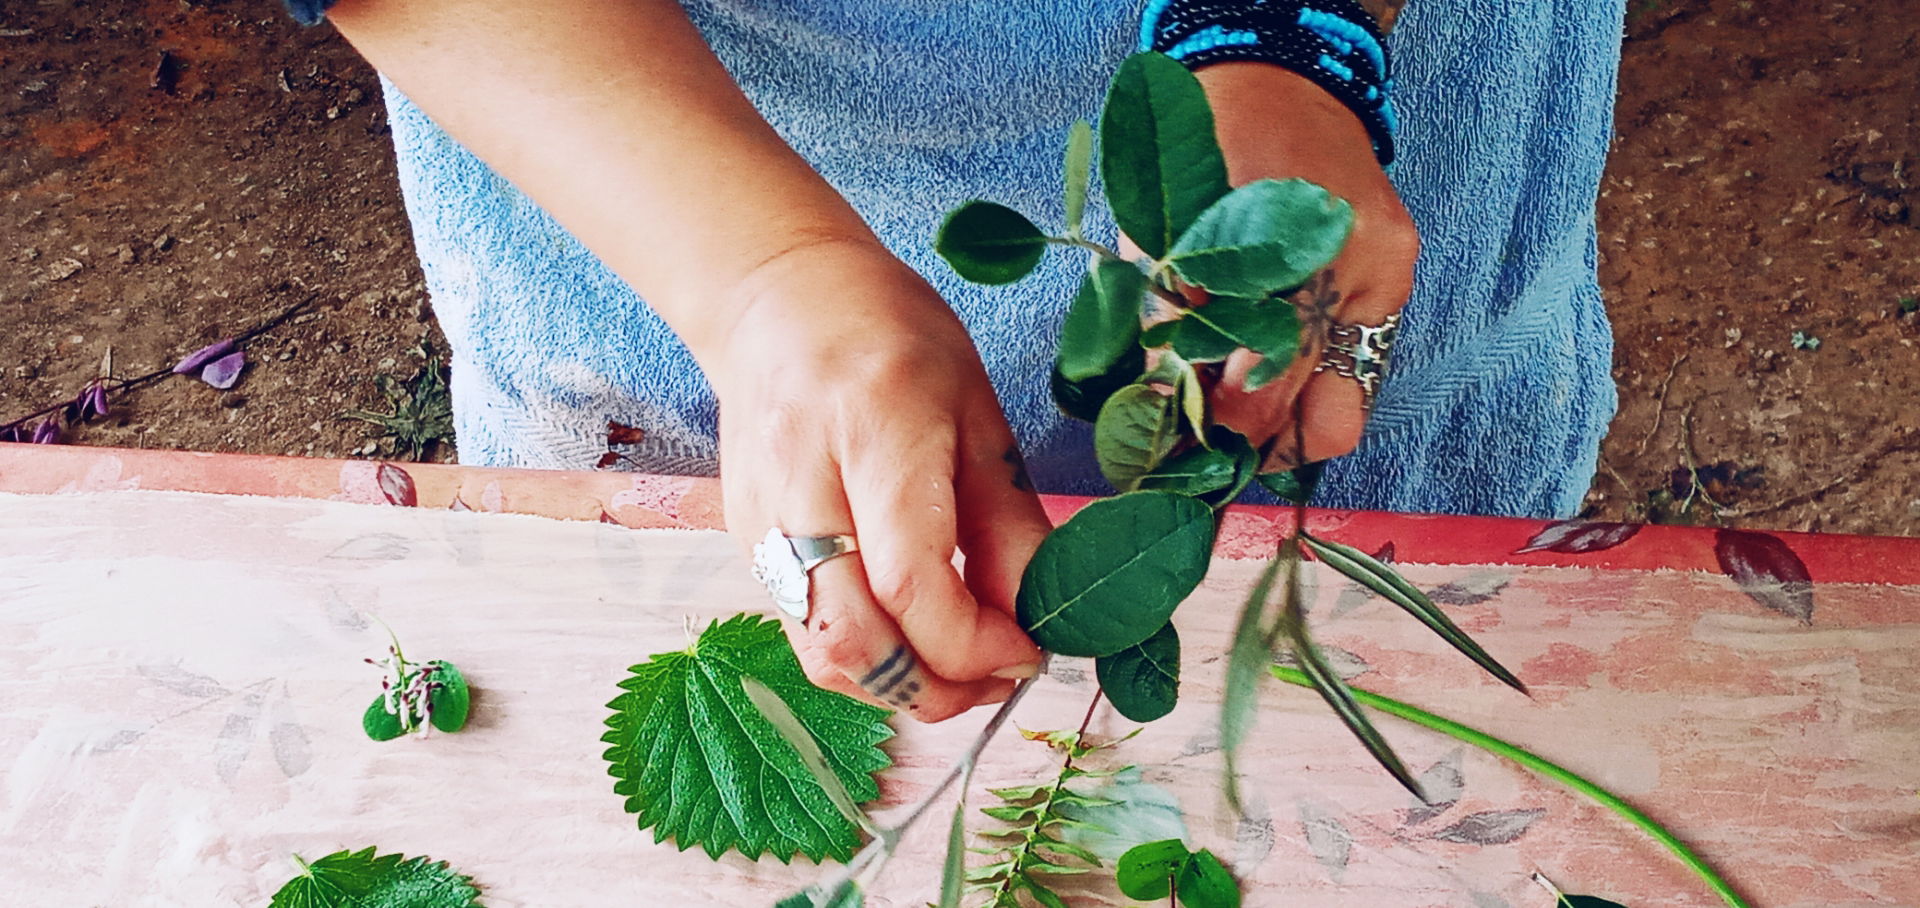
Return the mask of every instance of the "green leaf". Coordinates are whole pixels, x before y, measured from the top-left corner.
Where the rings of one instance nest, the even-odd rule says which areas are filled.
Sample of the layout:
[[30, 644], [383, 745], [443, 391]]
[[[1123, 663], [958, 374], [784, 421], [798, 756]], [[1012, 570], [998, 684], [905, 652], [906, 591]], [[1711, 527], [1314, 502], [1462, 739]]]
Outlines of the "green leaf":
[[1078, 236], [1081, 232], [1084, 212], [1090, 178], [1092, 145], [1092, 128], [1086, 120], [1078, 120], [1069, 130], [1063, 161], [1064, 181], [1064, 202], [1068, 234]]
[[1303, 533], [1304, 541], [1323, 562], [1413, 615], [1443, 639], [1501, 681], [1523, 693], [1527, 692], [1526, 686], [1461, 629], [1422, 592], [1392, 568], [1356, 548]]
[[1144, 385], [1133, 385], [1115, 392], [1102, 408], [1094, 427], [1093, 446], [1101, 472], [1120, 491], [1131, 491], [1140, 478], [1158, 466], [1180, 440], [1179, 419], [1175, 399]]
[[1224, 451], [1195, 447], [1168, 460], [1138, 481], [1137, 487], [1143, 490], [1160, 490], [1193, 497], [1198, 497], [1226, 489], [1234, 482], [1238, 463], [1235, 456]]
[[1192, 498], [1160, 492], [1135, 492], [1090, 503], [1045, 538], [1027, 566], [1016, 600], [1016, 617], [1041, 647], [1062, 655], [1088, 657], [1110, 655], [1145, 640], [1165, 625], [1177, 606], [1197, 586], [1209, 567], [1214, 531], [1211, 508]]
[[[1166, 348], [1192, 363], [1218, 362], [1224, 360], [1239, 348], [1238, 344], [1203, 321], [1184, 316], [1156, 323], [1144, 330], [1140, 338], [1141, 345], [1149, 349]], [[1189, 314], [1195, 310], [1187, 309]]]
[[1191, 854], [1183, 842], [1177, 838], [1139, 844], [1121, 856], [1116, 867], [1116, 882], [1121, 892], [1130, 898], [1150, 901], [1169, 897], [1175, 877], [1186, 864]]
[[463, 675], [452, 663], [440, 659], [428, 663], [434, 670], [430, 677], [431, 681], [442, 686], [428, 695], [431, 712], [431, 725], [438, 730], [449, 733], [461, 731], [468, 720], [471, 697], [470, 689]]
[[810, 887], [806, 890], [789, 896], [776, 903], [775, 908], [861, 908], [865, 904], [862, 891], [856, 883], [849, 880], [838, 885], [831, 891], [823, 891], [815, 887]]
[[1038, 263], [1045, 249], [1047, 237], [1025, 216], [1003, 205], [981, 201], [971, 201], [949, 213], [936, 235], [935, 251], [966, 280], [982, 284], [1005, 284], [1017, 281], [1029, 274]]
[[1424, 803], [1426, 798], [1418, 782], [1360, 708], [1349, 688], [1313, 641], [1307, 627], [1298, 584], [1289, 582], [1287, 599], [1282, 618], [1282, 626], [1302, 670], [1335, 713], [1383, 768]]
[[1298, 504], [1305, 504], [1310, 500], [1324, 467], [1325, 461], [1317, 461], [1288, 471], [1260, 474], [1257, 479], [1265, 487], [1284, 500]]
[[1161, 54], [1137, 54], [1123, 61], [1111, 83], [1101, 119], [1101, 170], [1107, 198], [1120, 228], [1151, 258], [1162, 258], [1202, 212], [1228, 193], [1226, 165], [1215, 136], [1213, 116], [1200, 83], [1183, 65]]
[[1056, 371], [1068, 381], [1081, 382], [1097, 378], [1115, 367], [1136, 345], [1140, 332], [1141, 305], [1147, 278], [1133, 263], [1101, 257], [1092, 263], [1065, 317], [1056, 357]]
[[[1207, 426], [1205, 389], [1193, 365], [1183, 360], [1179, 364], [1179, 372], [1174, 392], [1187, 423], [1187, 431], [1204, 446], [1208, 445], [1205, 435]], [[1175, 357], [1170, 354], [1163, 359], [1171, 360]]]
[[950, 829], [947, 850], [943, 863], [942, 882], [937, 908], [960, 908], [960, 902], [966, 879], [966, 862], [965, 823], [967, 792], [974, 766], [969, 758], [958, 784], [958, 796]]
[[477, 905], [478, 892], [469, 878], [452, 870], [443, 862], [434, 862], [425, 857], [406, 858], [397, 854], [376, 856], [374, 847], [355, 852], [343, 850], [308, 863], [301, 860], [303, 871], [276, 891], [269, 908], [469, 908]]
[[1177, 633], [1172, 623], [1168, 623], [1152, 636], [1140, 643], [1109, 656], [1100, 657], [1096, 662], [1096, 672], [1099, 683], [1118, 712], [1129, 720], [1145, 723], [1164, 717], [1177, 703], [1180, 665], [1180, 647]]
[[1168, 264], [1185, 281], [1217, 294], [1241, 297], [1259, 297], [1297, 287], [1337, 257], [1353, 226], [1352, 206], [1318, 186], [1303, 180], [1262, 179], [1239, 187], [1208, 207], [1177, 240], [1168, 255]]
[[1145, 351], [1135, 347], [1124, 351], [1120, 359], [1111, 369], [1097, 377], [1078, 382], [1068, 380], [1056, 370], [1051, 377], [1053, 398], [1060, 409], [1071, 417], [1088, 422], [1096, 421], [1101, 408], [1114, 392], [1136, 383], [1145, 370]]
[[1244, 603], [1228, 653], [1228, 663], [1223, 684], [1220, 744], [1224, 765], [1224, 792], [1236, 810], [1240, 805], [1236, 760], [1238, 749], [1251, 729], [1257, 714], [1258, 686], [1262, 669], [1271, 664], [1272, 644], [1265, 629], [1265, 618], [1274, 586], [1282, 571], [1292, 572], [1297, 566], [1297, 547], [1289, 541], [1269, 562], [1258, 578]]
[[865, 812], [858, 805], [837, 774], [830, 769], [816, 739], [780, 696], [754, 677], [743, 675], [738, 678], [743, 691], [761, 714], [794, 750], [807, 770], [841, 815], [870, 835], [877, 835], [877, 828]]
[[363, 714], [363, 729], [369, 738], [375, 741], [386, 741], [399, 737], [404, 731], [398, 715], [387, 711], [385, 694], [376, 697]]
[[714, 857], [733, 849], [752, 859], [769, 852], [783, 861], [802, 853], [810, 858], [848, 860], [860, 838], [860, 829], [840, 813], [798, 754], [747, 696], [740, 678], [750, 675], [778, 695], [821, 746], [826, 762], [857, 803], [879, 796], [872, 774], [891, 764], [877, 745], [893, 734], [884, 721], [888, 712], [809, 684], [778, 624], [758, 616], [742, 615], [709, 625], [689, 650], [662, 654], [633, 667], [612, 707], [605, 755], [627, 810], [660, 841], [671, 839], [683, 850], [698, 844]]
[[1193, 854], [1192, 858], [1180, 869], [1177, 884], [1178, 898], [1183, 908], [1241, 908], [1241, 894], [1238, 884], [1217, 857], [1206, 849]]
[[1070, 908], [1059, 895], [1044, 885], [1030, 878], [1022, 878], [1021, 885], [1031, 896], [1045, 908]]

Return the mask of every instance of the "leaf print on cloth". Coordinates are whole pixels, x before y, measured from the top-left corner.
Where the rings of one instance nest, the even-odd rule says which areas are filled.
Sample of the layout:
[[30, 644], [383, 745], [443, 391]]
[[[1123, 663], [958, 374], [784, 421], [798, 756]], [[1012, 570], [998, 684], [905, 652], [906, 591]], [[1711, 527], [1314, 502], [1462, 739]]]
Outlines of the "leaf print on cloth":
[[1497, 810], [1474, 813], [1431, 835], [1432, 839], [1463, 844], [1484, 845], [1503, 845], [1516, 841], [1523, 836], [1533, 824], [1548, 812], [1543, 808]]
[[1575, 554], [1591, 553], [1612, 548], [1622, 544], [1637, 534], [1643, 526], [1637, 524], [1566, 520], [1550, 523], [1513, 554], [1524, 554], [1542, 551]]
[[1796, 618], [1804, 624], [1811, 624], [1814, 607], [1812, 579], [1805, 563], [1782, 539], [1772, 534], [1745, 530], [1721, 529], [1716, 533], [1714, 550], [1722, 571], [1735, 580], [1742, 591], [1766, 608]]
[[1299, 820], [1309, 849], [1335, 882], [1341, 881], [1350, 859], [1353, 838], [1351, 833], [1335, 813], [1311, 801], [1301, 800], [1297, 805]]

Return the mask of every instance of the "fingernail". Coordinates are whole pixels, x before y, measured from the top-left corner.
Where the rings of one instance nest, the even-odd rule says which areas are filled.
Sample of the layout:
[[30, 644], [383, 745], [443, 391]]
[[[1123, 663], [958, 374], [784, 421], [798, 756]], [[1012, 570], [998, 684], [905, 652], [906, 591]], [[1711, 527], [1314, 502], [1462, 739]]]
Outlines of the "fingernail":
[[1023, 680], [1035, 677], [1038, 669], [1037, 664], [1022, 664], [1002, 668], [990, 673], [995, 678], [1010, 680]]

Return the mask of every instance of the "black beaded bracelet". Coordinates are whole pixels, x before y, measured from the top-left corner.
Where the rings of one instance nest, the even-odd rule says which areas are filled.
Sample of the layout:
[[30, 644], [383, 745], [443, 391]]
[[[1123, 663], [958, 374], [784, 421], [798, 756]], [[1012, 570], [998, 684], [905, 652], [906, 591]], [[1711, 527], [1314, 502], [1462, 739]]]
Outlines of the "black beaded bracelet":
[[1161, 52], [1191, 68], [1226, 61], [1255, 61], [1276, 64], [1309, 79], [1354, 112], [1367, 128], [1377, 158], [1384, 167], [1393, 161], [1397, 118], [1389, 96], [1393, 86], [1387, 50], [1372, 17], [1353, 0], [1150, 0], [1141, 23], [1140, 50]]

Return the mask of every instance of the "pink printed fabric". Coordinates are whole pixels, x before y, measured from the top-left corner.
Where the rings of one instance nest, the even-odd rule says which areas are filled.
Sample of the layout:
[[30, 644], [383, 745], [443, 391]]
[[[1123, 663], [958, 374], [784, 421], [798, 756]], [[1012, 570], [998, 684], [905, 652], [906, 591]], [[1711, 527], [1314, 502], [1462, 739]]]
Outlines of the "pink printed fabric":
[[[209, 455], [0, 446], [0, 845], [10, 903], [60, 905], [260, 905], [294, 872], [290, 858], [366, 846], [448, 860], [482, 884], [487, 905], [767, 905], [819, 869], [683, 853], [634, 828], [600, 760], [603, 708], [630, 664], [687, 645], [687, 626], [768, 607], [733, 541], [717, 532], [718, 490], [706, 481]], [[1598, 551], [1511, 554], [1552, 528], [1538, 523], [1312, 512], [1316, 532], [1389, 557], [1535, 691], [1531, 701], [1493, 682], [1405, 615], [1319, 568], [1313, 610], [1318, 634], [1355, 685], [1412, 702], [1529, 747], [1619, 792], [1690, 841], [1756, 905], [1794, 908], [1914, 905], [1920, 811], [1912, 767], [1920, 730], [1920, 580], [1871, 572], [1913, 554], [1912, 541], [1778, 535], [1776, 544], [1692, 529], [1560, 530], [1619, 542]], [[1681, 864], [1613, 815], [1493, 757], [1385, 716], [1376, 720], [1439, 802], [1421, 807], [1383, 775], [1308, 691], [1269, 684], [1243, 760], [1249, 811], [1239, 817], [1221, 801], [1217, 722], [1222, 653], [1240, 601], [1285, 513], [1252, 509], [1231, 515], [1214, 572], [1178, 615], [1187, 669], [1179, 709], [1112, 754], [1140, 770], [1123, 794], [1140, 803], [1177, 804], [1191, 843], [1216, 851], [1248, 886], [1248, 906], [1548, 906], [1531, 873], [1637, 908], [1720, 904]], [[457, 662], [478, 690], [467, 732], [376, 744], [361, 736], [358, 716], [378, 690], [378, 672], [358, 661], [386, 644], [377, 618], [396, 629], [411, 657]], [[985, 715], [928, 727], [901, 722], [878, 810], [883, 819], [926, 791]], [[1088, 662], [1060, 659], [1017, 716], [1022, 728], [1073, 727], [1094, 691]], [[910, 839], [871, 904], [905, 906], [932, 897], [944, 829]], [[1057, 758], [1008, 730], [975, 775], [971, 803], [990, 804], [984, 789], [1039, 781]], [[1062, 888], [1076, 907], [1126, 904], [1108, 887]], [[1093, 731], [1121, 735], [1134, 726], [1102, 709]]]

